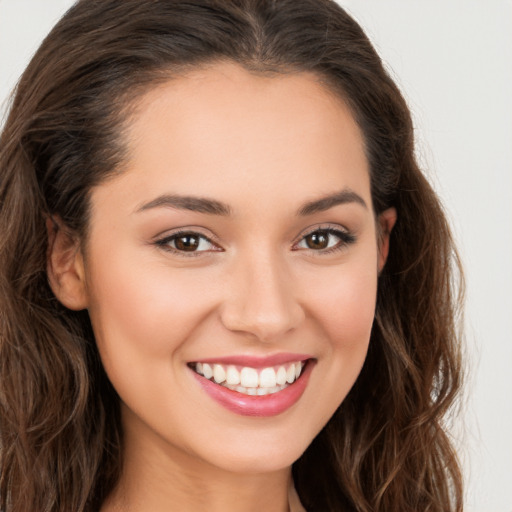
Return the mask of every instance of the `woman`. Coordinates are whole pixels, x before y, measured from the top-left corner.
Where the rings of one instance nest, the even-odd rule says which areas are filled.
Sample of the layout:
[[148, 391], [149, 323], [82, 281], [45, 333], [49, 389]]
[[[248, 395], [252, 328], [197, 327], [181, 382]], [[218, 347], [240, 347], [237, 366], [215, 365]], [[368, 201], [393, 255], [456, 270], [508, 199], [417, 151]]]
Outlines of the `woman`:
[[408, 109], [361, 28], [338, 6], [329, 0], [190, 0], [81, 0], [63, 17], [40, 48], [20, 81], [1, 139], [1, 339], [1, 508], [5, 511], [226, 510], [307, 511], [461, 511], [461, 479], [457, 461], [442, 423], [461, 383], [451, 265], [455, 252], [442, 208], [413, 158], [413, 130]]

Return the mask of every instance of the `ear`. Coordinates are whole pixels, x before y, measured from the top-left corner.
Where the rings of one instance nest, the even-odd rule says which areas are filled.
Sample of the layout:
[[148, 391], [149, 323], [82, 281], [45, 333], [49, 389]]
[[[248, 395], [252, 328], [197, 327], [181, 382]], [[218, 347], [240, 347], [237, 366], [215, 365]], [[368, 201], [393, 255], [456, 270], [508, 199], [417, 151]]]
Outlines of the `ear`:
[[389, 247], [390, 235], [397, 219], [397, 213], [395, 208], [391, 207], [381, 213], [378, 217], [378, 270], [379, 274], [383, 269], [389, 253]]
[[53, 217], [46, 220], [48, 238], [47, 271], [50, 287], [59, 301], [69, 309], [78, 311], [87, 308], [87, 299], [83, 258], [78, 239], [70, 233], [59, 219]]

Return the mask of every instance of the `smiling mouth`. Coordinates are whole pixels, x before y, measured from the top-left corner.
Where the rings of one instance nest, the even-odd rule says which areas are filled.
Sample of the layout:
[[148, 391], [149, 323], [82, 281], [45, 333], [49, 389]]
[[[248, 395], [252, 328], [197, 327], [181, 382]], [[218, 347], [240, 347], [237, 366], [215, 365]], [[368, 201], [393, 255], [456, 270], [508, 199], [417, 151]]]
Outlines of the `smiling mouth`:
[[219, 363], [204, 363], [200, 362], [190, 363], [189, 367], [199, 375], [212, 382], [228, 389], [245, 395], [258, 396], [270, 395], [276, 393], [285, 389], [295, 382], [300, 376], [307, 361], [297, 361], [280, 365], [263, 368], [255, 368], [247, 366], [227, 365]]

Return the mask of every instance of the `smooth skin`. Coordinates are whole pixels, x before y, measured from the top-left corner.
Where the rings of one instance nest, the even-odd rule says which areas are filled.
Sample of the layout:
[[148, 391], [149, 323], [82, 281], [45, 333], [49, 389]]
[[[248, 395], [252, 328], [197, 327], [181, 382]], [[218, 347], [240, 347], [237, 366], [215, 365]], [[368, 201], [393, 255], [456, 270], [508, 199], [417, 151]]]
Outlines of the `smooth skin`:
[[[55, 294], [69, 309], [88, 309], [105, 370], [120, 396], [126, 453], [121, 481], [101, 511], [141, 511], [288, 512], [288, 489], [291, 483], [291, 466], [317, 435], [353, 386], [365, 359], [374, 315], [378, 273], [384, 266], [396, 213], [393, 208], [376, 217], [372, 209], [368, 166], [362, 136], [349, 108], [312, 74], [257, 75], [229, 62], [215, 63], [150, 89], [141, 100], [125, 131], [129, 157], [120, 174], [92, 189], [92, 213], [86, 246], [74, 245], [61, 228], [50, 240], [49, 276]], [[316, 362], [305, 391], [297, 403], [276, 417], [248, 417], [226, 410], [202, 390], [187, 363], [231, 355], [269, 355], [283, 352], [309, 354]]]

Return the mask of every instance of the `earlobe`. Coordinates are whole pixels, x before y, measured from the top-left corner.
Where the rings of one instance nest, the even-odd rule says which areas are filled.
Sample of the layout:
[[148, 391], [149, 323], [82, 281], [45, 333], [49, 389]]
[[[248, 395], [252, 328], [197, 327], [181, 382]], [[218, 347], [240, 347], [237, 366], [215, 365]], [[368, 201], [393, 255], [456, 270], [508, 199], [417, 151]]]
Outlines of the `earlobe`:
[[397, 213], [395, 208], [391, 207], [380, 214], [378, 218], [378, 226], [379, 230], [378, 243], [378, 272], [380, 273], [383, 269], [387, 260], [389, 252], [390, 236], [392, 230], [397, 220]]
[[78, 239], [68, 232], [59, 218], [48, 218], [46, 223], [48, 240], [47, 267], [47, 273], [50, 286], [56, 297], [67, 308], [78, 311], [87, 308], [87, 298], [83, 258]]

